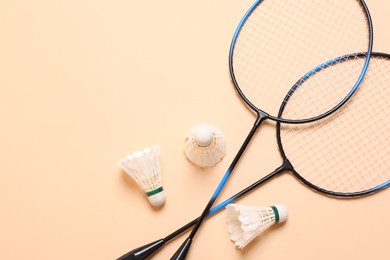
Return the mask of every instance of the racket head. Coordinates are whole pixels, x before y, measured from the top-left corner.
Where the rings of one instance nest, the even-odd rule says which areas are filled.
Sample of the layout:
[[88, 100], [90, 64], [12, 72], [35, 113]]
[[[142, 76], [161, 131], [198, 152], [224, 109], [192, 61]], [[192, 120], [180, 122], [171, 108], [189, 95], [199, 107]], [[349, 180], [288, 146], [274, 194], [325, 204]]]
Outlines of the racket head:
[[[344, 197], [353, 197], [365, 195], [385, 188], [390, 185], [390, 166], [389, 162], [390, 148], [390, 118], [388, 112], [390, 108], [390, 54], [372, 52], [370, 66], [361, 85], [351, 98], [346, 105], [327, 118], [314, 122], [297, 126], [277, 123], [277, 138], [280, 151], [284, 160], [288, 160], [292, 167], [291, 171], [299, 180], [313, 189], [331, 196]], [[343, 83], [354, 80], [349, 76], [354, 74], [354, 65], [362, 63], [366, 53], [349, 55], [355, 59], [339, 58], [341, 62], [327, 68], [311, 78], [305, 79], [295, 91], [303, 90], [306, 84], [325, 84], [321, 79], [321, 74], [328, 73], [327, 79], [333, 75], [335, 80], [340, 81], [341, 77], [337, 72], [339, 68], [345, 67], [351, 70], [350, 74], [343, 74]], [[287, 113], [292, 114], [296, 113], [294, 106], [300, 100], [295, 100], [295, 95], [287, 95], [280, 109], [280, 114]], [[325, 87], [332, 87], [333, 82], [327, 81]], [[348, 69], [342, 69], [345, 73]]]
[[[363, 78], [368, 66], [372, 49], [372, 23], [368, 8], [363, 0], [330, 1], [316, 0], [311, 1], [297, 0], [278, 1], [274, 0], [257, 0], [250, 8], [239, 23], [232, 40], [229, 53], [229, 67], [232, 81], [241, 99], [253, 110], [275, 121], [287, 123], [304, 123], [314, 121], [329, 115], [341, 107], [357, 89]], [[306, 78], [318, 72], [323, 68], [339, 61], [333, 59], [347, 53], [355, 52], [362, 52], [367, 53], [366, 57], [349, 88], [326, 107], [305, 116], [297, 115], [290, 118], [283, 115], [279, 116], [280, 101], [302, 75], [307, 72]], [[323, 94], [318, 95], [318, 89], [304, 93], [309, 96], [305, 102], [321, 102], [320, 98]], [[321, 91], [328, 91], [322, 87]]]

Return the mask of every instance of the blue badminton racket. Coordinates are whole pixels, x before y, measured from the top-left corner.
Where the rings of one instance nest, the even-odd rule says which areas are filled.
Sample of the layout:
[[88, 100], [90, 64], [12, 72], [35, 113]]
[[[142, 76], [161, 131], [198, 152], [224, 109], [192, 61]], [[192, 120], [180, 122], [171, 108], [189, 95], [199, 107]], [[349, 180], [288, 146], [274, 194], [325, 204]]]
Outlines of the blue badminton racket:
[[[258, 115], [254, 125], [230, 166], [207, 204], [189, 236], [170, 259], [185, 259], [194, 238], [203, 221], [222, 190], [251, 139], [263, 121], [268, 119], [278, 122], [298, 124], [312, 122], [325, 117], [337, 110], [347, 101], [359, 85], [366, 71], [369, 61], [372, 45], [372, 28], [369, 13], [364, 1], [350, 0], [341, 1], [337, 0], [330, 1], [316, 0], [290, 0], [286, 1], [268, 0], [258, 0], [248, 11], [240, 23], [234, 35], [230, 49], [229, 60], [231, 77], [236, 89], [243, 101]], [[305, 73], [319, 64], [329, 65], [334, 62], [332, 58], [358, 51], [366, 51], [367, 55], [361, 69], [356, 75], [356, 79], [346, 92], [328, 102], [326, 106], [314, 106], [318, 109], [310, 109], [310, 113], [297, 113], [290, 117], [286, 115], [282, 117], [277, 114], [280, 102], [287, 91]], [[323, 98], [327, 96], [329, 90], [321, 87], [321, 91], [309, 89], [305, 92], [306, 98], [304, 103], [300, 104], [303, 110], [307, 109], [308, 100], [321, 102]], [[315, 68], [312, 73], [316, 72], [321, 68]]]
[[[311, 0], [287, 0], [283, 1], [271, 0], [258, 0], [249, 9], [239, 24], [232, 41], [229, 56], [229, 63], [231, 78], [240, 97], [253, 111], [256, 115], [256, 120], [247, 137], [203, 211], [189, 236], [171, 259], [185, 259], [192, 241], [206, 216], [227, 182], [244, 151], [259, 127], [266, 120], [294, 124], [309, 123], [325, 117], [341, 108], [356, 90], [361, 82], [368, 67], [372, 46], [372, 27], [370, 15], [366, 5], [363, 0]], [[307, 77], [311, 77], [325, 67], [339, 61], [333, 59], [347, 53], [352, 53], [358, 51], [367, 53], [353, 81], [337, 95], [328, 95], [332, 92], [327, 88], [319, 86], [315, 88], [305, 87], [304, 99], [297, 109], [302, 113], [297, 113], [290, 117], [288, 115], [278, 116], [280, 102], [301, 76], [308, 72]]]
[[[302, 183], [321, 193], [332, 196], [347, 198], [367, 195], [390, 186], [390, 169], [388, 164], [390, 152], [390, 117], [388, 113], [390, 101], [390, 55], [381, 53], [373, 53], [368, 71], [361, 85], [346, 106], [343, 107], [325, 119], [302, 125], [289, 125], [277, 123], [277, 137], [279, 149], [283, 163], [272, 172], [209, 211], [208, 216], [214, 215], [226, 206], [252, 191], [264, 183], [285, 172], [289, 172], [299, 179]], [[287, 94], [280, 109], [279, 115], [286, 114], [292, 115], [297, 112], [295, 108], [301, 102], [299, 92], [304, 91], [306, 86], [314, 86], [319, 85], [329, 87], [333, 93], [343, 90], [335, 85], [347, 86], [354, 78], [365, 58], [366, 53], [348, 55], [338, 58], [332, 66], [324, 67], [321, 72], [311, 77], [304, 76]], [[120, 258], [120, 260], [141, 259], [146, 259], [167, 243], [197, 223], [197, 218], [165, 237], [131, 251]], [[343, 71], [343, 77], [339, 76], [339, 71]]]

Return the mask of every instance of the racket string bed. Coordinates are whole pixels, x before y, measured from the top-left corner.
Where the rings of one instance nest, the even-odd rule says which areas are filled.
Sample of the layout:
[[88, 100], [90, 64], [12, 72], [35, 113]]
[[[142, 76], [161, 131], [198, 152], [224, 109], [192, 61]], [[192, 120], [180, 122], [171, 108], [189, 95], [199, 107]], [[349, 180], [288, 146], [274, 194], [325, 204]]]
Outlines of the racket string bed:
[[[305, 84], [305, 88], [299, 88], [298, 91], [292, 91], [285, 100], [291, 102], [292, 99], [298, 99], [294, 103], [294, 107], [293, 111], [286, 111], [285, 115], [283, 114], [285, 118], [290, 118], [295, 117], [299, 112], [299, 115], [305, 118], [309, 118], [325, 110], [330, 107], [335, 106], [347, 95], [350, 90], [351, 82], [355, 82], [358, 78], [359, 72], [364, 63], [364, 59], [352, 58], [342, 61], [335, 61], [328, 66], [319, 70], [310, 76], [310, 80], [308, 82], [304, 79], [298, 81], [296, 85], [299, 86]], [[339, 66], [338, 64], [350, 61], [348, 60], [353, 60], [354, 66]]]
[[[305, 73], [316, 66], [341, 55], [360, 51], [366, 51], [368, 39], [367, 20], [362, 14], [365, 10], [355, 1], [333, 1], [330, 5], [328, 1], [310, 1], [310, 4], [306, 4], [302, 1], [284, 1], [276, 4], [272, 1], [263, 1], [257, 9], [250, 15], [255, 17], [247, 20], [241, 30], [235, 46], [233, 59], [235, 76], [245, 96], [256, 106], [267, 112], [275, 114], [279, 107], [280, 100], [292, 84]], [[306, 118], [301, 114], [299, 118]]]
[[[390, 91], [390, 64], [388, 59], [381, 57], [374, 57], [361, 86], [351, 98], [347, 105], [341, 108], [332, 115], [320, 121], [299, 126], [285, 125], [281, 126], [283, 147], [287, 157], [294, 162], [294, 169], [306, 180], [324, 189], [333, 191], [352, 192], [364, 191], [380, 185], [389, 180], [390, 164], [384, 163], [390, 152], [390, 119], [388, 115], [390, 100], [389, 101]], [[286, 112], [293, 114], [296, 102], [292, 99], [286, 105]], [[346, 66], [351, 67], [355, 62], [339, 63], [333, 67]], [[349, 80], [354, 80], [352, 76]]]

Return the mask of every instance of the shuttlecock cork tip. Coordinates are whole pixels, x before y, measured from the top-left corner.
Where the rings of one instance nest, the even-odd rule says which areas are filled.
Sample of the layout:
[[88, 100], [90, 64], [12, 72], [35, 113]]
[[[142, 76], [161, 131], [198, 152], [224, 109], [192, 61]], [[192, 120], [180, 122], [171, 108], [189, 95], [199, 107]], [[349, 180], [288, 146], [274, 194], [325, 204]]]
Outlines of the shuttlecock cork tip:
[[278, 223], [285, 222], [288, 216], [288, 210], [286, 206], [279, 204], [277, 204], [272, 207], [274, 210], [275, 211], [276, 209], [275, 216], [277, 213], [278, 217]]
[[154, 207], [159, 207], [165, 204], [166, 198], [165, 192], [164, 191], [161, 186], [160, 190], [161, 189], [158, 193], [152, 195], [148, 195], [148, 199], [151, 205], [156, 206]]
[[203, 126], [199, 126], [194, 135], [194, 139], [196, 143], [200, 146], [205, 147], [211, 144], [213, 140], [213, 133], [211, 129], [205, 125], [201, 125]]

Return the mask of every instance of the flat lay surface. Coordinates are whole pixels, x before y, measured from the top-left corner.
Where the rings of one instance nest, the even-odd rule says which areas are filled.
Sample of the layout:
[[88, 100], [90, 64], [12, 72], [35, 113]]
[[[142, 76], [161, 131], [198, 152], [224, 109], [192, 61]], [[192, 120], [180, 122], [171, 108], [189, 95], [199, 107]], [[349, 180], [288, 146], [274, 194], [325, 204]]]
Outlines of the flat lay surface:
[[[17, 1], [0, 2], [0, 206], [0, 259], [48, 259], [115, 259], [137, 247], [164, 237], [199, 215], [246, 137], [256, 117], [244, 104], [236, 93], [229, 74], [228, 57], [230, 43], [238, 23], [254, 1], [206, 1], [188, 2], [175, 0], [161, 1], [40, 1]], [[237, 249], [229, 237], [224, 210], [204, 222], [198, 232], [187, 259], [388, 259], [388, 237], [390, 226], [386, 220], [390, 218], [389, 189], [362, 198], [346, 199], [331, 198], [314, 191], [302, 184], [292, 174], [283, 174], [234, 203], [257, 206], [285, 205], [288, 209], [288, 221], [272, 226], [243, 249]], [[218, 199], [216, 205], [279, 167], [282, 161], [277, 146], [275, 123], [266, 121], [248, 147]], [[161, 208], [152, 207], [143, 191], [117, 164], [123, 157], [156, 144], [160, 145], [161, 174], [166, 200]], [[190, 162], [183, 151], [189, 129], [204, 122], [220, 128], [226, 142], [226, 155], [214, 167], [202, 169]], [[387, 1], [365, 0], [373, 19], [374, 33], [373, 51], [390, 53], [390, 36], [388, 32], [390, 5]], [[165, 246], [153, 259], [169, 259], [186, 237], [187, 233]]]

